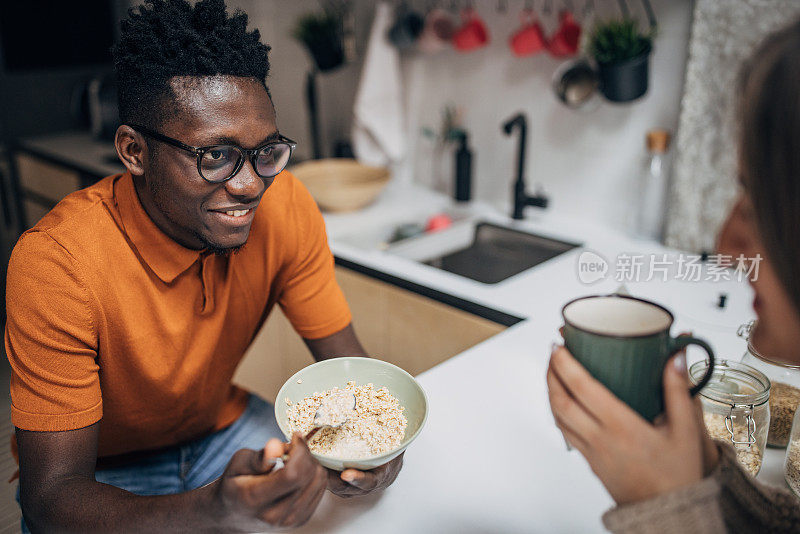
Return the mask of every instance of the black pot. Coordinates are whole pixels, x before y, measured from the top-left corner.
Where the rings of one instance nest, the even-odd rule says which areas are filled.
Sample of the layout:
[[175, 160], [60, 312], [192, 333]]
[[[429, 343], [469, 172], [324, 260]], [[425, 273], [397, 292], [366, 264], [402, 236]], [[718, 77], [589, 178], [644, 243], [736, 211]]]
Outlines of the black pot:
[[600, 82], [600, 90], [607, 99], [613, 102], [628, 102], [638, 99], [646, 93], [648, 86], [649, 58], [651, 50], [648, 51], [634, 58], [616, 63], [598, 63], [598, 71]]

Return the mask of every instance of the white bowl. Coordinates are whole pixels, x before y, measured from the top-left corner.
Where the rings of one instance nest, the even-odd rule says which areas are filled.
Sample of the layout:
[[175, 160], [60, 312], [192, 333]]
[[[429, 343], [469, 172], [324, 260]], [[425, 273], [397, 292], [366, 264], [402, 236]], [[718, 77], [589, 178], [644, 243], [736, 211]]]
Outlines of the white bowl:
[[400, 455], [419, 434], [427, 420], [428, 404], [425, 392], [416, 380], [408, 373], [399, 367], [384, 361], [372, 358], [352, 357], [342, 357], [322, 361], [303, 368], [286, 381], [278, 393], [275, 404], [275, 413], [278, 424], [287, 439], [291, 439], [287, 414], [287, 398], [294, 404], [318, 392], [323, 392], [335, 387], [344, 388], [350, 380], [358, 385], [373, 384], [375, 388], [386, 387], [391, 395], [397, 398], [408, 423], [400, 446], [393, 450], [382, 454], [356, 459], [338, 458], [326, 456], [312, 452], [313, 456], [325, 467], [340, 471], [349, 468], [364, 470], [374, 469], [390, 461]]

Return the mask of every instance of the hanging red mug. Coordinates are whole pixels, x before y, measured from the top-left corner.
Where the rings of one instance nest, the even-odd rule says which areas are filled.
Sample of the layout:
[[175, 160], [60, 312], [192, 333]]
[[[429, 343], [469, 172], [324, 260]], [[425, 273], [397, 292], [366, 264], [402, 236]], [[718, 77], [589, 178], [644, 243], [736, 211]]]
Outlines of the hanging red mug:
[[472, 7], [465, 9], [462, 14], [463, 25], [456, 31], [452, 38], [453, 46], [458, 50], [464, 52], [468, 52], [486, 45], [489, 41], [489, 32], [484, 22]]
[[518, 57], [528, 56], [539, 52], [548, 47], [548, 43], [541, 25], [532, 9], [526, 8], [520, 13], [521, 27], [509, 38], [509, 44], [514, 55]]
[[442, 9], [434, 8], [426, 15], [425, 21], [425, 25], [417, 42], [418, 47], [422, 52], [429, 53], [434, 53], [444, 48], [452, 40], [455, 29], [455, 25], [449, 14]]
[[560, 12], [560, 22], [559, 27], [548, 43], [548, 50], [550, 54], [556, 57], [565, 57], [574, 55], [578, 52], [581, 30], [581, 26], [575, 21], [571, 11], [565, 10]]

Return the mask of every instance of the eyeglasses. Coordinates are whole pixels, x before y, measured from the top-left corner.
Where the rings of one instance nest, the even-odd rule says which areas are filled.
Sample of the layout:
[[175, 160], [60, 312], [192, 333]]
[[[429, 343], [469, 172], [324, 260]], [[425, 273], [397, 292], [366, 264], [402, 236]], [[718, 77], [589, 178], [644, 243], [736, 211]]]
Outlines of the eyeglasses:
[[129, 126], [148, 137], [194, 154], [197, 159], [197, 169], [201, 177], [209, 183], [222, 183], [232, 178], [242, 167], [246, 158], [249, 159], [257, 175], [266, 179], [273, 178], [286, 167], [293, 151], [296, 147], [296, 142], [281, 135], [275, 140], [254, 149], [248, 149], [235, 145], [224, 144], [199, 147], [192, 146], [139, 125], [129, 124]]

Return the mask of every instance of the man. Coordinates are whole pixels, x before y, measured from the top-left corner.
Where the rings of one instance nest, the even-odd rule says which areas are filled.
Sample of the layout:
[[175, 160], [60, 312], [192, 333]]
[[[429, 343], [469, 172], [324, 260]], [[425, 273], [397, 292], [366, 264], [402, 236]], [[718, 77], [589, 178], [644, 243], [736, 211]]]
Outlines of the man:
[[[222, 0], [204, 0], [193, 6], [185, 0], [153, 0], [123, 21], [121, 39], [114, 51], [119, 87], [120, 125], [115, 138], [116, 151], [127, 170], [67, 197], [17, 242], [8, 270], [6, 349], [12, 368], [12, 413], [19, 453], [23, 529], [42, 531], [258, 531], [274, 526], [298, 526], [310, 517], [326, 487], [343, 496], [362, 494], [391, 484], [400, 468], [401, 459], [372, 472], [327, 473], [311, 456], [301, 436], [282, 444], [270, 404], [230, 384], [236, 366], [274, 304], [279, 304], [316, 359], [365, 353], [352, 330], [349, 309], [335, 281], [321, 214], [303, 186], [284, 171], [294, 143], [280, 134], [266, 83], [269, 48], [259, 42], [259, 31], [246, 32], [246, 14], [227, 15]], [[274, 458], [288, 454], [284, 469], [273, 469]]]

